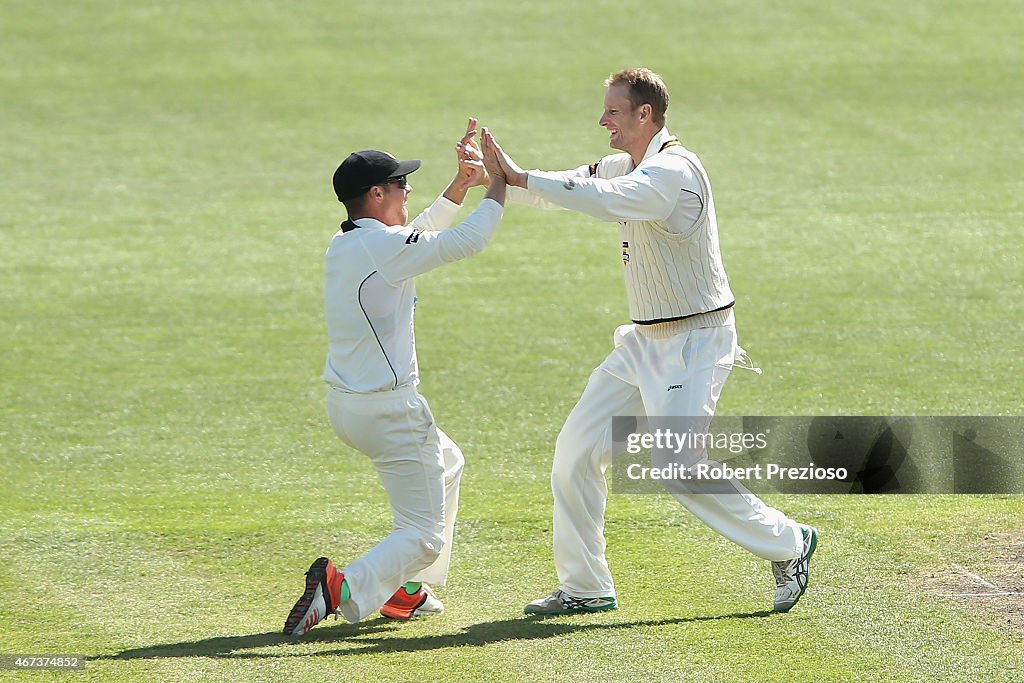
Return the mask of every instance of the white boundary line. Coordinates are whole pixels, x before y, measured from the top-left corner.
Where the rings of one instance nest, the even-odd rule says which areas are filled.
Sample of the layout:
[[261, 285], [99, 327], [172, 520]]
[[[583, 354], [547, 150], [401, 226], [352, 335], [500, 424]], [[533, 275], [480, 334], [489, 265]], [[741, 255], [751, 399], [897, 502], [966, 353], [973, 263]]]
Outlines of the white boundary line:
[[1006, 594], [1006, 591], [990, 582], [958, 565], [954, 565], [953, 569], [957, 572], [969, 578], [980, 585], [998, 592], [998, 594]]
[[1024, 592], [1012, 591], [1007, 591], [992, 583], [980, 576], [971, 572], [961, 566], [953, 565], [953, 570], [980, 585], [991, 590], [991, 592], [981, 593], [948, 593], [940, 594], [944, 597], [957, 598], [980, 597], [999, 597], [1024, 596]]

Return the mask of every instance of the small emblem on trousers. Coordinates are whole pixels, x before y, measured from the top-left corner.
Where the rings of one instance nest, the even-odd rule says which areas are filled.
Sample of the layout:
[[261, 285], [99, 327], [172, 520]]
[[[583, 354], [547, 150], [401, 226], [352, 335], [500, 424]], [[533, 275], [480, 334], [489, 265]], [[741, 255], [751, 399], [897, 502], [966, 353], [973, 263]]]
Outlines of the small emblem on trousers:
[[675, 384], [668, 387], [668, 391], [671, 391], [677, 389], [682, 389], [684, 385], [680, 384]]
[[571, 177], [562, 184], [565, 189], [570, 191], [575, 189], [576, 183]]
[[622, 258], [624, 266], [629, 265], [629, 243], [626, 241], [622, 241]]

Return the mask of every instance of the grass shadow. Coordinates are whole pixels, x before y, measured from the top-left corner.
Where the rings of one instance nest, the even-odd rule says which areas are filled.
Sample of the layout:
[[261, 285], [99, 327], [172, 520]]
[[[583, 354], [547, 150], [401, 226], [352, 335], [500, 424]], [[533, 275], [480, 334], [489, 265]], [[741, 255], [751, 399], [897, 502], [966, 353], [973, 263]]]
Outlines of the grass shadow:
[[[113, 655], [90, 657], [96, 660], [156, 659], [182, 657], [203, 657], [237, 659], [275, 659], [286, 657], [330, 656], [424, 651], [466, 646], [481, 647], [495, 642], [545, 639], [576, 632], [628, 629], [640, 627], [665, 626], [721, 620], [763, 618], [774, 614], [771, 610], [747, 613], [603, 623], [581, 621], [580, 615], [542, 618], [520, 618], [477, 623], [448, 634], [405, 637], [390, 634], [400, 629], [400, 624], [382, 617], [355, 625], [344, 623], [318, 628], [300, 639], [275, 632], [237, 636], [226, 636], [130, 649]], [[258, 648], [291, 645], [318, 643], [347, 643], [350, 647], [312, 652], [246, 652]]]

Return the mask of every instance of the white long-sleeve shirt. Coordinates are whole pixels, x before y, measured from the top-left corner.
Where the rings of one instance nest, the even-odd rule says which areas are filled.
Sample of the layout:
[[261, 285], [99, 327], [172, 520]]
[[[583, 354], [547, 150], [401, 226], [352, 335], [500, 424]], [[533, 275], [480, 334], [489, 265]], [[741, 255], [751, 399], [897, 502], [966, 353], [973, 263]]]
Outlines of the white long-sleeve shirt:
[[419, 382], [414, 336], [415, 276], [447, 263], [468, 257], [480, 252], [493, 235], [502, 216], [502, 205], [487, 198], [458, 226], [448, 229], [460, 207], [441, 196], [407, 226], [388, 226], [372, 218], [362, 218], [346, 223], [333, 237], [326, 253], [324, 298], [329, 347], [323, 378], [328, 383], [349, 392], [364, 393], [387, 391]]
[[710, 314], [701, 319], [707, 324], [721, 324], [730, 319], [734, 297], [727, 279], [719, 243], [717, 221], [710, 182], [699, 159], [662, 128], [653, 138], [640, 164], [635, 167], [628, 153], [608, 155], [595, 164], [561, 172], [529, 171], [528, 189], [508, 187], [508, 199], [543, 208], [567, 208], [619, 224], [625, 280], [631, 317], [635, 323], [647, 325], [684, 320], [701, 314]]

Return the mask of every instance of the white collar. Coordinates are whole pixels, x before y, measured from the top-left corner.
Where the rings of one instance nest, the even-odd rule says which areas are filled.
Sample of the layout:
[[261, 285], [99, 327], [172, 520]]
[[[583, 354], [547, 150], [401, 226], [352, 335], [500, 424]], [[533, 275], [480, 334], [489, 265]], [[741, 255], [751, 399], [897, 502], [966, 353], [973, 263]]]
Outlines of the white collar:
[[643, 161], [647, 160], [650, 157], [659, 152], [664, 144], [669, 141], [676, 140], [675, 136], [671, 135], [666, 127], [662, 127], [651, 140], [642, 160]]
[[363, 217], [350, 221], [359, 227], [364, 228], [387, 228], [387, 225], [377, 219], [369, 217]]

